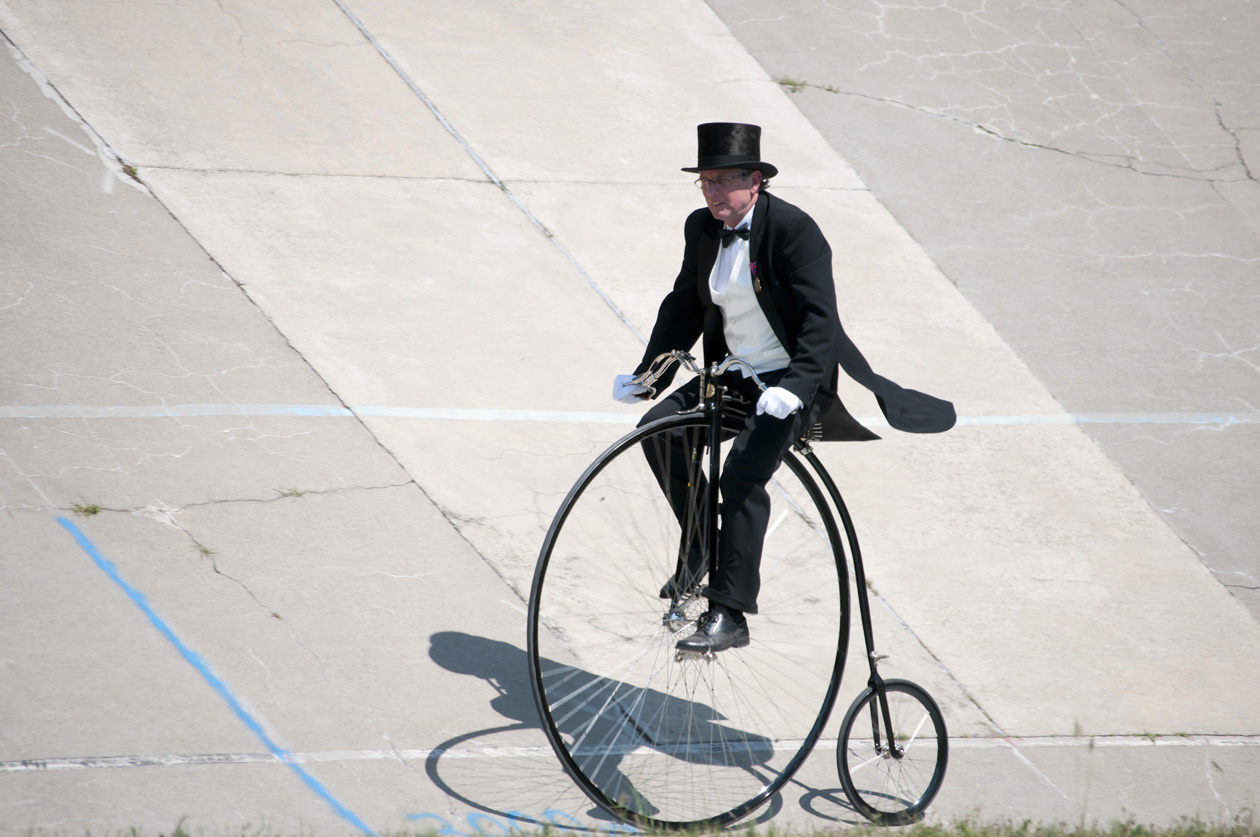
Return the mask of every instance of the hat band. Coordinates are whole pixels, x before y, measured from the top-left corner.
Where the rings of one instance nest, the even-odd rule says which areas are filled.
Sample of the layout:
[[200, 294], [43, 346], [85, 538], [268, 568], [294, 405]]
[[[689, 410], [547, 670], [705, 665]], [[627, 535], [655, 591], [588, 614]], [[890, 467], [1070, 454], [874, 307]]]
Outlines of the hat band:
[[759, 161], [746, 155], [734, 155], [728, 154], [703, 157], [699, 157], [696, 168], [701, 169], [718, 169], [725, 168], [756, 167], [764, 164]]

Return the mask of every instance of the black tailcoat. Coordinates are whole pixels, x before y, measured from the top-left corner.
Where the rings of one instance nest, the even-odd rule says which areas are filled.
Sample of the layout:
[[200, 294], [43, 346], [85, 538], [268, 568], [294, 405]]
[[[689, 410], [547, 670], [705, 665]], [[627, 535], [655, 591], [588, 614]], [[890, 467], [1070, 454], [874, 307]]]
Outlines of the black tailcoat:
[[[823, 425], [823, 440], [865, 440], [878, 438], [852, 417], [836, 395], [839, 367], [874, 394], [890, 426], [902, 431], [924, 433], [947, 431], [957, 420], [952, 403], [905, 388], [877, 374], [844, 331], [838, 315], [829, 246], [817, 224], [801, 209], [764, 191], [757, 198], [749, 240], [750, 265], [756, 297], [773, 330], [791, 358], [785, 374], [777, 385], [793, 392]], [[671, 292], [663, 299], [644, 357], [634, 374], [641, 374], [659, 354], [676, 349], [689, 350], [701, 336], [706, 364], [717, 363], [729, 354], [724, 338], [722, 313], [710, 295], [709, 278], [719, 252], [722, 224], [704, 207], [693, 212], [685, 222], [685, 249], [681, 269]], [[662, 393], [678, 367], [673, 367], [657, 391]]]

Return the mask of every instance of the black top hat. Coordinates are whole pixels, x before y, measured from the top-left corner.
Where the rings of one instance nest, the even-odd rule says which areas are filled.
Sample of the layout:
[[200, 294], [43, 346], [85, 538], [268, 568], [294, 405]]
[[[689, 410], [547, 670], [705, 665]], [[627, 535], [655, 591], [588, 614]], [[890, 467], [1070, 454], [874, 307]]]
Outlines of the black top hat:
[[739, 168], [759, 170], [766, 179], [776, 176], [777, 167], [759, 160], [760, 154], [759, 144], [761, 130], [760, 126], [740, 123], [705, 123], [697, 126], [698, 144], [698, 161], [696, 167], [683, 167], [683, 171], [695, 173], [705, 170]]

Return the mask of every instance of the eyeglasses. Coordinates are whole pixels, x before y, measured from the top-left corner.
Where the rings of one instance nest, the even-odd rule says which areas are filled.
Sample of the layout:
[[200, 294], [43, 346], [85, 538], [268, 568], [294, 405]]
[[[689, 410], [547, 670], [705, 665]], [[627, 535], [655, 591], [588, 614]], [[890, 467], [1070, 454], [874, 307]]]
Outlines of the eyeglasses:
[[748, 172], [737, 175], [723, 175], [711, 178], [699, 177], [694, 181], [697, 187], [703, 190], [710, 185], [724, 191], [729, 188], [734, 182], [746, 179], [752, 172]]

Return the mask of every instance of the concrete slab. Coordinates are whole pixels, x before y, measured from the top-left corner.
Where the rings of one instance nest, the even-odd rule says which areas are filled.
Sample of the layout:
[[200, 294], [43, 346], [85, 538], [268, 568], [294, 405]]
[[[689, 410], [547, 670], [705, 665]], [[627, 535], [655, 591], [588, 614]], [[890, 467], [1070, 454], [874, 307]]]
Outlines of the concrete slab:
[[[154, 191], [209, 245], [225, 255], [225, 267], [286, 332], [296, 335], [303, 354], [349, 404], [358, 406], [539, 409], [603, 407], [612, 379], [603, 372], [633, 350], [633, 338], [543, 233], [492, 185], [443, 180], [293, 178], [259, 175], [154, 171]], [[571, 380], [583, 388], [576, 403], [566, 395]], [[546, 321], [552, 336], [541, 338], [533, 324]]]
[[[165, 640], [131, 610], [123, 591], [112, 585], [47, 513], [11, 510], [7, 516], [4, 559], [6, 620], [3, 629], [4, 647], [14, 651], [5, 658], [5, 681], [14, 685], [0, 699], [4, 717], [23, 721], [6, 725], [0, 739], [5, 761], [131, 754], [242, 751], [258, 746], [247, 730], [223, 711], [219, 700]], [[194, 562], [198, 556], [173, 527], [163, 527], [165, 562]], [[184, 722], [189, 716], [206, 719], [195, 726]], [[158, 525], [141, 525], [157, 533]]]
[[[10, 119], [0, 153], [0, 184], [7, 202], [24, 210], [4, 218], [4, 336], [10, 345], [0, 426], [5, 523], [0, 552], [5, 601], [3, 680], [21, 687], [4, 691], [0, 713], [9, 720], [0, 742], [2, 828], [166, 829], [184, 819], [211, 828], [271, 825], [282, 831], [357, 832], [339, 808], [344, 770], [316, 765], [300, 774], [265, 745], [336, 752], [350, 741], [378, 761], [391, 760], [403, 785], [417, 775], [394, 755], [390, 735], [412, 749], [451, 737], [447, 730], [495, 726], [493, 680], [474, 685], [427, 654], [433, 617], [447, 627], [446, 612], [430, 607], [430, 575], [453, 572], [447, 582], [509, 603], [477, 614], [479, 636], [517, 639], [521, 608], [398, 466], [233, 282], [145, 189], [131, 187], [112, 157], [14, 61], [0, 62]], [[114, 582], [54, 519], [57, 513], [71, 518], [129, 586]], [[411, 804], [401, 788], [374, 821], [402, 826]], [[483, 700], [449, 702], [453, 717], [433, 711], [428, 696], [445, 687]]]
[[[125, 820], [146, 833], [167, 833], [196, 822], [207, 832], [233, 833], [267, 824], [278, 832], [307, 830], [336, 835], [358, 833], [330, 809], [310, 803], [311, 792], [281, 765], [168, 766], [83, 770], [61, 770], [5, 776], [4, 809], [9, 823], [39, 823], [69, 833], [96, 833], [115, 830]], [[20, 834], [27, 829], [15, 825], [7, 833]]]
[[[1252, 695], [1260, 686], [1238, 671], [1236, 653], [1253, 659], [1260, 642], [1253, 622], [1193, 563], [1193, 558], [1159, 522], [1095, 446], [1067, 424], [1058, 427], [968, 428], [937, 438], [892, 438], [875, 445], [820, 445], [820, 451], [847, 494], [866, 544], [872, 576], [911, 625], [924, 626], [929, 645], [964, 684], [980, 684], [983, 707], [1007, 734], [1138, 733], [1175, 727], [1225, 733], [1254, 729], [1260, 720]], [[950, 393], [968, 414], [1054, 416], [1060, 410], [984, 322], [867, 193], [785, 188], [777, 193], [808, 208], [825, 229], [834, 230], [839, 300], [852, 332], [879, 370], [906, 384]], [[538, 185], [521, 190], [541, 206], [538, 217], [564, 239], [580, 239], [586, 225], [577, 208], [589, 204], [598, 187]], [[656, 280], [654, 294], [612, 269], [605, 286], [634, 324], [648, 332], [669, 279]], [[1176, 658], [1187, 672], [1210, 660], [1209, 682], [1155, 701]], [[1168, 609], [1181, 606], [1224, 620], [1200, 632], [1166, 619]], [[849, 384], [843, 394], [851, 409], [875, 412], [870, 395]], [[938, 525], [941, 520], [971, 520], [979, 513], [984, 522], [970, 533]], [[542, 527], [532, 539], [519, 530], [486, 538], [502, 544], [540, 539]], [[474, 501], [478, 530], [497, 518], [492, 509]], [[1220, 634], [1241, 637], [1236, 645], [1202, 654]], [[1204, 599], [1195, 606], [1180, 600], [1189, 588]], [[1174, 583], [1167, 574], [1169, 566], [1184, 572]], [[500, 483], [525, 485], [523, 473]], [[527, 581], [526, 565], [515, 571]]]
[[[946, 784], [927, 812], [927, 823], [943, 825], [958, 821], [1059, 823], [1069, 827], [1107, 825], [1117, 822], [1183, 822], [1182, 818], [1229, 822], [1256, 801], [1256, 791], [1250, 779], [1256, 767], [1254, 748], [1215, 741], [1176, 739], [1054, 739], [1022, 739], [1009, 742], [962, 740], [952, 743]], [[815, 821], [858, 826], [866, 822], [851, 808], [821, 752], [817, 751], [801, 774], [795, 790], [806, 788], [798, 799], [785, 798], [784, 810], [809, 810]]]
[[[876, 445], [836, 446], [823, 454], [847, 495], [862, 538], [872, 582], [1005, 732], [1015, 736], [1166, 732], [1245, 733], [1258, 723], [1253, 663], [1239, 666], [1239, 659], [1255, 659], [1260, 637], [1248, 614], [1183, 547], [1097, 449], [1081, 444], [1082, 431], [1073, 427], [962, 428], [932, 441], [890, 438]], [[1046, 454], [1034, 472], [1023, 457], [1035, 449]], [[941, 520], [966, 520], [971, 526], [940, 527]], [[948, 473], [960, 491], [933, 476]], [[896, 494], [882, 485], [884, 479], [901, 488]], [[1179, 613], [1195, 613], [1193, 621], [1174, 617]]]
[[[439, 1], [422, 4], [424, 25], [416, 26], [417, 6], [382, 0], [355, 3], [355, 15], [502, 181], [511, 185], [518, 181], [553, 180], [611, 183], [674, 183], [676, 168], [695, 164], [694, 124], [719, 118], [747, 122], [774, 114], [780, 129], [762, 138], [765, 159], [799, 158], [829, 186], [852, 187], [859, 185], [848, 166], [823, 143], [816, 130], [789, 107], [762, 70], [733, 40], [729, 31], [704, 4], [654, 0], [631, 7], [528, 2], [505, 5], [484, 0], [453, 6]], [[668, 39], [661, 39], [661, 21], [668, 21]], [[611, 213], [602, 216], [611, 226], [619, 221]], [[784, 182], [802, 183], [787, 174]]]
[[[187, 670], [169, 700], [191, 714], [162, 715], [148, 739], [129, 728], [162, 711], [127, 688], [127, 675], [160, 669], [174, 652], [135, 641], [120, 670], [85, 670], [125, 722], [100, 732], [91, 713], [59, 739], [48, 711], [63, 674], [40, 659], [71, 660], [84, 631], [44, 631], [25, 600], [12, 645], [37, 651], [6, 663], [12, 680], [34, 684], [17, 710], [33, 720], [0, 754], [2, 821], [15, 827], [163, 828], [191, 810], [190, 825], [377, 830], [424, 823], [487, 832], [518, 810], [527, 820], [600, 823], [544, 746], [524, 675], [523, 600], [542, 528], [578, 471], [637, 412], [608, 401], [609, 378], [632, 364], [678, 261], [681, 217], [698, 200], [676, 168], [692, 161], [695, 122], [742, 118], [768, 125], [764, 153], [785, 170], [775, 187], [819, 217], [832, 239], [848, 328], [889, 377], [955, 398], [970, 421], [950, 435], [823, 449], [853, 506], [868, 551], [888, 672], [925, 682], [945, 707], [959, 745], [939, 815], [1169, 818], [1191, 811], [1224, 818], [1246, 806], [1255, 757], [1256, 627], [1058, 405], [1018, 340], [988, 325], [996, 310], [960, 294], [933, 237], [883, 206], [911, 177], [857, 178], [807, 99], [784, 94], [774, 61], [751, 58], [713, 10], [697, 1], [633, 6], [429, 4], [422, 10], [380, 0], [312, 8], [164, 5], [146, 28], [128, 26], [138, 6], [3, 1], [0, 29], [23, 49], [1, 80], [11, 105], [0, 149], [0, 192], [24, 210], [4, 221], [6, 339], [12, 341], [3, 425], [5, 506], [24, 526], [0, 553], [12, 590], [48, 591], [54, 580], [23, 560], [69, 541], [52, 516], [82, 502], [106, 508], [83, 525], [284, 746], [299, 750], [287, 762], [248, 740]], [[992, 123], [1021, 129], [993, 147], [1056, 139], [1069, 163], [1142, 178], [1222, 163], [1218, 137], [1177, 110], [1190, 92], [1173, 77], [1156, 114], [1123, 97], [1142, 74], [1082, 87], [1069, 61], [1081, 27], [1112, 32], [1108, 14], [991, 23], [945, 10], [884, 9], [881, 22], [906, 35], [965, 39], [979, 92], [989, 72], [1051, 95], [1057, 111], [1002, 107]], [[1255, 255], [1235, 238], [1252, 216], [1198, 207], [1081, 172], [1059, 193], [1029, 200], [1014, 224], [977, 211], [959, 215], [953, 195], [981, 195], [985, 171], [935, 160], [934, 231], [968, 227], [955, 254], [1006, 252], [980, 234], [1059, 230], [1057, 265], [1113, 265], [1133, 297], [1150, 291], [1122, 266], [1171, 262], [1247, 268]], [[791, 825], [853, 820], [838, 801], [833, 753], [823, 748], [757, 822]], [[1227, 225], [1184, 253], [1147, 238], [1113, 249], [1109, 236], [1152, 218], [1162, 232], [1199, 217]], [[1047, 346], [1091, 313], [1019, 284]], [[1137, 748], [1127, 735], [1098, 760], [1078, 732], [1191, 734], [1198, 748]], [[916, 61], [883, 43], [855, 56], [894, 85]], [[921, 153], [922, 124], [890, 120], [861, 139]], [[1190, 342], [1205, 365], [1246, 364], [1249, 350], [1229, 331], [1227, 357], [1211, 357], [1201, 329]], [[144, 616], [110, 587], [102, 624], [133, 625]], [[1116, 409], [1112, 371], [1093, 373], [1083, 391], [1102, 409]], [[44, 739], [67, 742], [63, 760], [33, 767], [22, 762]], [[1127, 54], [1119, 41], [1086, 62], [1098, 74]], [[1169, 292], [1142, 312], [1157, 323], [1187, 294]], [[1013, 68], [999, 65], [1012, 41], [1031, 44]], [[1113, 353], [1149, 332], [1116, 327]], [[858, 414], [875, 414], [868, 395], [845, 392]], [[75, 584], [80, 600], [97, 595], [90, 571]], [[1040, 733], [1066, 748], [1029, 755]], [[862, 19], [842, 21], [842, 32], [880, 31]], [[953, 126], [967, 114], [953, 110], [924, 124]], [[120, 154], [149, 187], [121, 178]], [[1235, 188], [1229, 206], [1251, 206], [1248, 190]], [[1182, 776], [1183, 798], [1155, 778]], [[1061, 243], [1084, 235], [1086, 257]], [[1096, 306], [1118, 322], [1128, 308]]]
[[484, 180], [484, 175], [335, 4], [274, 3], [262, 10], [240, 2], [171, 4], [7, 1], [0, 5], [0, 27], [129, 165], [300, 173], [456, 177]]
[[1204, 16], [1164, 3], [1082, 3], [1052, 8], [920, 4], [876, 9], [796, 2], [754, 3], [727, 0], [712, 7], [773, 78], [790, 82], [794, 100], [951, 281], [962, 290], [1069, 412], [1097, 417], [1084, 426], [1170, 525], [1253, 615], [1259, 614], [1256, 492], [1249, 490], [1257, 456], [1253, 432], [1260, 389], [1256, 379], [1254, 323], [1260, 315], [1252, 291], [1260, 250], [1260, 190], [1255, 181], [1256, 67], [1249, 48], [1260, 27], [1254, 7], [1226, 2]]

